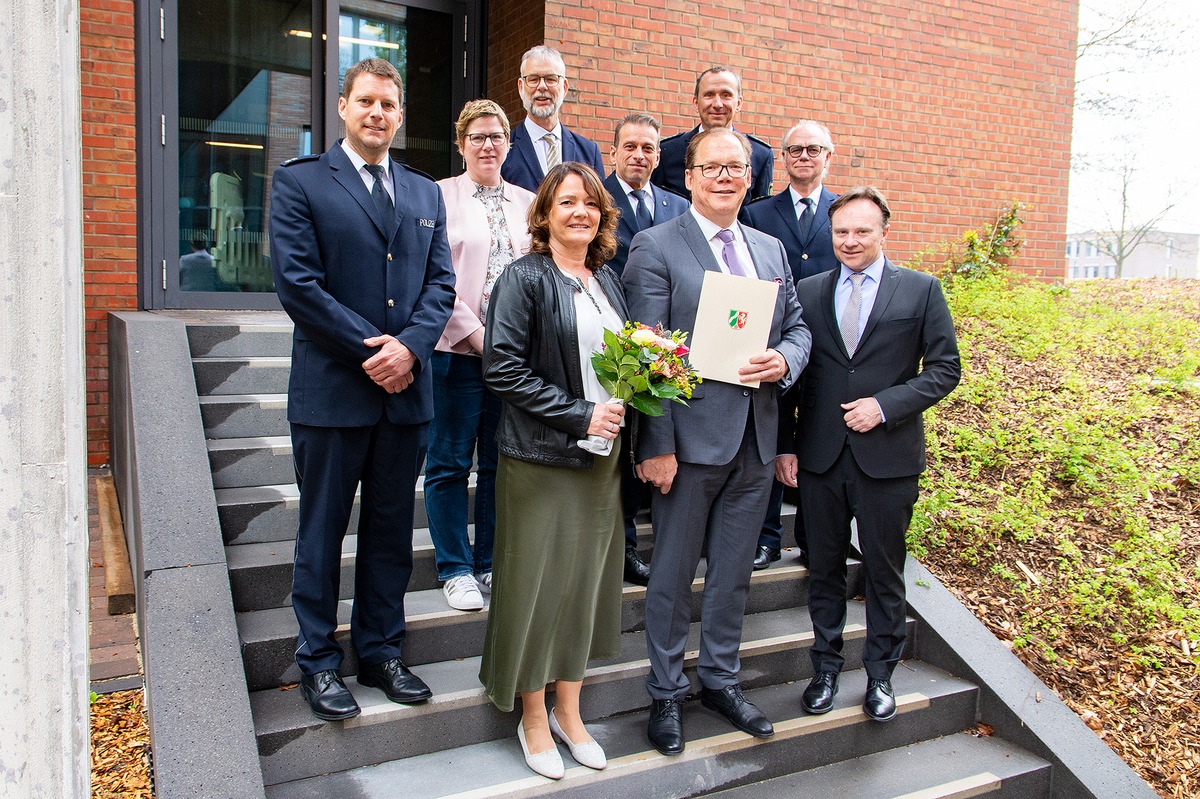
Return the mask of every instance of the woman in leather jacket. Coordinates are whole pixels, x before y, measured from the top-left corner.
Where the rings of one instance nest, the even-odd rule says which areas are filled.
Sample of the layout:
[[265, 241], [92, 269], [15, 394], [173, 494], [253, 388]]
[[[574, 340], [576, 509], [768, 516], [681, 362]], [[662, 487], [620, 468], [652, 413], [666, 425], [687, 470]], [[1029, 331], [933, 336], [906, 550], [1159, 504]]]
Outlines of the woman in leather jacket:
[[[608, 456], [593, 455], [579, 446], [590, 436], [617, 440], [625, 411], [600, 385], [590, 364], [590, 353], [603, 347], [603, 329], [620, 330], [628, 314], [618, 276], [604, 265], [615, 250], [616, 209], [595, 171], [574, 161], [552, 168], [542, 182], [529, 214], [530, 254], [508, 265], [495, 284], [487, 320], [483, 355], [484, 382], [505, 403], [498, 432], [497, 521], [493, 568], [493, 590], [480, 676], [490, 699], [502, 710], [513, 710], [517, 693], [521, 696], [522, 719], [516, 730], [530, 768], [553, 779], [565, 771], [553, 739], [563, 740], [578, 763], [603, 769], [605, 754], [586, 731], [579, 713], [579, 695], [588, 659], [616, 657], [619, 647], [624, 542], [619, 493], [620, 440]], [[555, 708], [546, 713], [545, 687], [555, 684]]]

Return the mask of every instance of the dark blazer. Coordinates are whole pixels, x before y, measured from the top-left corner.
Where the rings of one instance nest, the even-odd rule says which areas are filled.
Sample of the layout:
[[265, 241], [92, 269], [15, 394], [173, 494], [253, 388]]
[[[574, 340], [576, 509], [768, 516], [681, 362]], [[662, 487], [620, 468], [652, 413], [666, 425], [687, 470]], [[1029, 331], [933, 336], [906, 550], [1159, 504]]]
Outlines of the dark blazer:
[[[925, 470], [926, 460], [922, 413], [948, 395], [960, 381], [961, 367], [953, 322], [938, 279], [926, 273], [899, 267], [885, 260], [882, 280], [858, 348], [852, 358], [847, 355], [834, 311], [834, 293], [841, 269], [801, 280], [797, 287], [804, 318], [812, 334], [812, 350], [801, 391], [799, 419], [794, 442], [800, 468], [818, 475], [833, 465], [848, 440], [855, 462], [868, 476], [878, 479], [915, 476]], [[872, 395], [879, 403], [886, 421], [864, 434], [847, 429], [840, 404]]]
[[[752, 405], [760, 461], [768, 463], [775, 457], [778, 416], [777, 391], [786, 389], [797, 379], [808, 359], [810, 337], [804, 323], [780, 242], [751, 228], [743, 228], [750, 254], [760, 279], [773, 280], [779, 285], [768, 344], [784, 356], [790, 373], [778, 383], [765, 383], [756, 389], [710, 380], [697, 386], [687, 406], [664, 402], [664, 414], [659, 417], [642, 417], [636, 457], [639, 462], [661, 454], [675, 453], [680, 461], [705, 465], [729, 464], [739, 449]], [[662, 324], [667, 329], [693, 331], [705, 271], [720, 271], [711, 249], [692, 213], [685, 213], [676, 218], [636, 234], [622, 279], [632, 320], [650, 325]]]
[[[628, 197], [623, 191], [614, 172], [604, 179], [604, 185], [620, 212], [620, 217], [617, 230], [618, 246], [616, 254], [605, 264], [619, 275], [623, 272], [628, 256], [630, 244], [635, 234], [635, 210], [631, 205]], [[653, 225], [659, 225], [684, 213], [689, 207], [688, 201], [651, 183], [646, 185], [646, 190], [650, 191], [654, 208], [653, 215]]]
[[[282, 306], [295, 323], [289, 388], [288, 421], [322, 427], [370, 426], [378, 422], [385, 411], [394, 424], [416, 424], [429, 421], [433, 416], [431, 376], [427, 365], [454, 303], [454, 275], [446, 234], [446, 214], [441, 192], [432, 181], [392, 160], [390, 167], [396, 201], [393, 218], [381, 219], [370, 194], [339, 143], [327, 152], [290, 161], [275, 171], [272, 185], [270, 250], [276, 288]], [[398, 394], [389, 394], [369, 378], [360, 365], [379, 350], [362, 344], [364, 339], [383, 334], [393, 335], [417, 357], [413, 384]]]
[[828, 209], [837, 196], [826, 188], [822, 187], [820, 200], [815, 210], [815, 216], [806, 240], [800, 241], [799, 225], [790, 191], [785, 190], [774, 196], [756, 201], [744, 207], [740, 218], [744, 223], [778, 239], [783, 243], [795, 281], [838, 268], [839, 264], [833, 250]]
[[[501, 169], [502, 179], [535, 193], [545, 175], [541, 167], [532, 142], [525, 128], [524, 120], [512, 127], [510, 151]], [[583, 163], [593, 168], [599, 176], [604, 176], [604, 167], [599, 148], [594, 142], [562, 125], [561, 158], [563, 162], [574, 161]]]
[[[687, 146], [698, 131], [698, 127], [663, 139], [660, 145], [660, 161], [651, 178], [651, 182], [691, 200], [691, 195], [686, 186], [684, 178]], [[771, 195], [773, 180], [774, 153], [771, 147], [761, 140], [749, 134], [745, 134], [750, 141], [752, 148], [751, 166], [752, 184], [744, 200], [744, 204], [756, 199]]]

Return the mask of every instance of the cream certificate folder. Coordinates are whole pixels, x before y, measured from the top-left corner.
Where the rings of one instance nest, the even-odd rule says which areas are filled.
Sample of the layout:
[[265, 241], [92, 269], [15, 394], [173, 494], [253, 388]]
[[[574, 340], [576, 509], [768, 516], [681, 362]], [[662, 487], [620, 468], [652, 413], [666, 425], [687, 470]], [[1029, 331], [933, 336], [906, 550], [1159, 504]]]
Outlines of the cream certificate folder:
[[692, 365], [704, 379], [758, 388], [759, 382], [740, 383], [738, 369], [748, 364], [750, 358], [766, 350], [780, 285], [772, 281], [736, 276], [716, 271], [706, 271], [696, 314], [695, 329], [692, 333], [689, 358]]

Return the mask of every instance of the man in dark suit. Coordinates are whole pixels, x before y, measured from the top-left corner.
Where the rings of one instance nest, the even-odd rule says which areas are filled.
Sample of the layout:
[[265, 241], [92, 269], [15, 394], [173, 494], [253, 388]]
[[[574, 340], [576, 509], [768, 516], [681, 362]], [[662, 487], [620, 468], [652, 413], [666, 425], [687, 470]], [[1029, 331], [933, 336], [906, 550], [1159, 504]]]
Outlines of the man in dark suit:
[[[780, 240], [784, 245], [795, 281], [838, 268], [829, 228], [828, 209], [837, 196], [823, 185], [835, 147], [828, 128], [813, 120], [802, 120], [790, 128], [783, 137], [781, 151], [789, 182], [788, 190], [777, 195], [756, 201], [743, 208], [741, 221]], [[781, 558], [783, 484], [775, 481], [754, 561], [755, 570], [764, 569]], [[791, 390], [781, 397], [782, 418], [795, 419], [798, 393]], [[802, 515], [797, 514], [794, 530], [800, 558], [804, 559], [808, 550]]]
[[317, 717], [331, 721], [358, 715], [359, 705], [338, 675], [344, 653], [336, 639], [342, 543], [359, 483], [361, 494], [351, 633], [358, 660], [358, 683], [381, 688], [393, 702], [428, 700], [432, 692], [401, 660], [404, 632], [404, 597], [412, 568], [412, 530], [415, 484], [425, 453], [427, 424], [432, 417], [432, 388], [428, 362], [453, 307], [454, 276], [445, 229], [445, 207], [435, 183], [389, 158], [389, 147], [401, 120], [403, 89], [398, 71], [383, 59], [366, 59], [347, 70], [337, 109], [346, 126], [346, 137], [326, 153], [294, 159], [274, 172], [270, 213], [271, 257], [279, 300], [295, 324], [287, 409], [300, 499], [292, 601], [299, 627], [296, 655], [303, 695]]
[[922, 413], [948, 395], [959, 382], [961, 369], [953, 321], [936, 277], [893, 265], [882, 253], [891, 212], [883, 195], [872, 187], [859, 187], [841, 195], [831, 206], [832, 238], [840, 269], [801, 280], [798, 291], [812, 338], [812, 355], [804, 377], [798, 422], [793, 439], [781, 436], [780, 455], [775, 466], [778, 480], [799, 488], [808, 536], [811, 580], [809, 607], [815, 633], [811, 657], [816, 674], [802, 695], [802, 708], [813, 715], [831, 710], [844, 660], [841, 653], [846, 612], [846, 562], [854, 517], [866, 581], [867, 635], [863, 659], [868, 681], [863, 711], [876, 722], [894, 718], [896, 707], [890, 677], [904, 650], [906, 605], [904, 579], [905, 537], [918, 491], [918, 479], [926, 464]]
[[[670, 220], [685, 212], [690, 204], [686, 200], [649, 183], [650, 175], [658, 162], [660, 124], [654, 116], [640, 112], [630, 112], [617, 124], [610, 156], [614, 171], [603, 180], [604, 184], [620, 211], [617, 253], [606, 264], [619, 275], [623, 272], [632, 238], [641, 230]], [[624, 577], [626, 581], [643, 586], [649, 581], [649, 567], [638, 555], [635, 516], [648, 496], [647, 486], [635, 477], [631, 464], [626, 459], [622, 467], [622, 499], [626, 540]]]
[[[722, 127], [734, 128], [735, 118], [742, 105], [741, 83], [738, 75], [726, 67], [714, 65], [697, 76], [693, 98], [699, 122], [695, 128], [664, 139], [661, 144], [661, 162], [652, 175], [652, 182], [691, 199], [685, 176], [685, 157], [691, 140], [699, 131]], [[751, 168], [751, 184], [743, 203], [770, 195], [772, 190], [774, 156], [770, 145], [746, 133], [752, 147]]]
[[535, 193], [548, 170], [562, 162], [573, 161], [585, 163], [601, 175], [605, 174], [599, 146], [561, 124], [560, 113], [569, 85], [565, 72], [565, 63], [559, 51], [544, 45], [537, 45], [526, 52], [522, 57], [518, 88], [527, 116], [523, 124], [515, 126], [512, 131], [510, 152], [501, 169], [502, 179]]
[[709, 380], [698, 386], [687, 406], [665, 403], [662, 417], [643, 417], [636, 455], [639, 476], [659, 489], [653, 500], [655, 548], [646, 600], [646, 637], [651, 667], [646, 686], [652, 701], [647, 734], [652, 744], [663, 754], [679, 754], [684, 750], [681, 704], [692, 685], [682, 669], [692, 605], [690, 594], [703, 544], [708, 543], [698, 668], [702, 704], [724, 715], [739, 729], [758, 737], [773, 736], [773, 724], [741, 693], [738, 654], [755, 542], [769, 495], [778, 424], [777, 390], [787, 389], [805, 367], [810, 343], [780, 242], [737, 222], [737, 215], [751, 180], [749, 140], [730, 129], [716, 128], [694, 136], [685, 160], [694, 205], [688, 213], [635, 235], [623, 277], [631, 318], [642, 323], [693, 331], [705, 272], [718, 271], [777, 284], [767, 349], [738, 370], [741, 383], [761, 381], [758, 388]]

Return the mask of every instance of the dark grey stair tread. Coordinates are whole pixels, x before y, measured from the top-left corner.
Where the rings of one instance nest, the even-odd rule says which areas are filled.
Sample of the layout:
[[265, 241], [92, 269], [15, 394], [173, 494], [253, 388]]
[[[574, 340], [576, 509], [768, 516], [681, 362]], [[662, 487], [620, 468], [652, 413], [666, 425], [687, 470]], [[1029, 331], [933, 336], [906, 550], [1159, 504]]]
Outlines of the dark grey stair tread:
[[274, 356], [288, 356], [291, 350], [293, 325], [289, 317], [281, 311], [256, 313], [254, 318], [235, 321], [187, 321], [186, 328], [190, 350], [193, 357], [233, 357], [247, 355]]
[[[352, 724], [374, 723], [386, 718], [399, 718], [449, 702], [459, 703], [469, 696], [474, 703], [485, 704], [487, 700], [477, 679], [480, 657], [476, 656], [424, 664], [413, 668], [434, 689], [435, 697], [430, 703], [414, 708], [390, 703], [378, 690], [362, 689], [349, 677], [346, 681], [363, 707], [363, 716]], [[811, 625], [806, 608], [792, 608], [746, 616], [743, 629], [742, 657], [755, 650], [808, 645], [812, 638]], [[279, 732], [297, 727], [318, 726], [322, 723], [312, 717], [303, 701], [289, 691], [267, 689], [250, 693], [258, 734]], [[632, 671], [642, 675], [649, 669], [643, 632], [630, 632], [622, 635], [622, 653], [614, 660], [592, 662], [587, 673], [593, 678], [609, 680], [619, 671]], [[255, 625], [243, 625], [247, 616], [272, 616], [272, 624], [289, 621], [294, 637], [295, 621], [290, 609], [280, 609], [259, 614], [242, 614], [238, 619], [243, 641], [252, 641], [260, 632]], [[441, 608], [433, 608], [427, 600], [420, 603], [426, 614], [422, 618], [426, 623], [437, 618], [486, 619], [486, 611], [466, 612], [449, 610], [441, 599], [439, 590], [437, 600]], [[865, 635], [865, 608], [860, 602], [849, 603], [845, 637], [858, 639]], [[690, 666], [696, 659], [700, 638], [700, 623], [691, 623], [685, 658]], [[417, 614], [406, 613], [410, 625], [417, 621]], [[464, 672], [459, 664], [468, 662], [475, 664]], [[347, 613], [348, 603], [342, 603], [339, 615]], [[634, 586], [625, 586], [629, 591], [644, 590]]]
[[[684, 722], [688, 748], [682, 756], [667, 759], [653, 751], [645, 740], [645, 713], [640, 711], [589, 723], [589, 730], [609, 755], [608, 769], [598, 772], [576, 765], [564, 747], [559, 747], [568, 773], [558, 784], [533, 774], [524, 763], [518, 742], [510, 737], [271, 786], [266, 793], [270, 799], [313, 799], [331, 796], [352, 796], [370, 799], [395, 796], [399, 785], [407, 799], [530, 795], [569, 792], [571, 796], [688, 796], [726, 784], [743, 782], [764, 771], [788, 769], [792, 758], [779, 756], [781, 751], [827, 749], [823, 742], [850, 728], [861, 728], [860, 738], [876, 738], [878, 742], [916, 732], [911, 718], [924, 712], [928, 723], [938, 724], [927, 709], [944, 698], [973, 696], [973, 685], [920, 662], [904, 665], [895, 680], [900, 714], [891, 725], [875, 725], [865, 719], [855, 697], [839, 695], [832, 712], [820, 717], [805, 716], [798, 710], [801, 683], [776, 684], [747, 692], [748, 697], [775, 721], [776, 736], [764, 742], [732, 729], [726, 720], [694, 701], [684, 704]], [[863, 672], [849, 672], [842, 677], [847, 684], [866, 683]], [[967, 722], [953, 714], [941, 725]], [[361, 717], [344, 724], [372, 724]], [[506, 718], [514, 729], [518, 717], [511, 713]]]
[[201, 357], [192, 359], [195, 378], [199, 395], [265, 393], [275, 393], [286, 392], [290, 367], [290, 355], [268, 356], [244, 355], [225, 357]]
[[977, 796], [1048, 797], [1050, 786], [1050, 763], [1002, 739], [960, 733], [827, 765], [819, 768], [710, 794], [721, 799], [757, 799], [761, 797], [799, 796], [818, 796], [822, 799], [918, 799], [947, 799]]
[[287, 410], [287, 395], [283, 393], [245, 394], [211, 395], [199, 397], [200, 409], [206, 437], [210, 439], [239, 437], [288, 435], [290, 429], [286, 418]]

